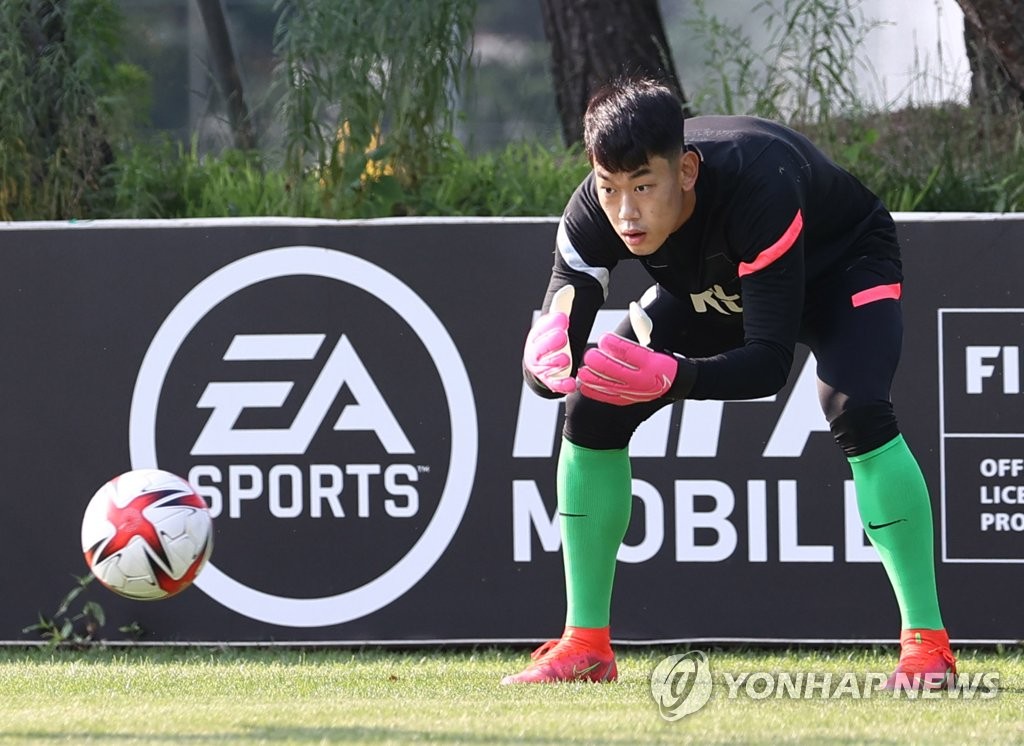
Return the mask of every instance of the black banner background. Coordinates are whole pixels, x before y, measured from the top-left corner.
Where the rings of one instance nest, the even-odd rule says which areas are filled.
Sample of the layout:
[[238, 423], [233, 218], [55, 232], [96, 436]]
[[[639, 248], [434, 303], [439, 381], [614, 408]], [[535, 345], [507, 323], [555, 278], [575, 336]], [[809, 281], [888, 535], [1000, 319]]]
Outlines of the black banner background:
[[[119, 639], [118, 627], [136, 621], [149, 641], [424, 641], [541, 639], [558, 634], [565, 619], [561, 557], [529, 529], [530, 562], [514, 561], [513, 482], [534, 483], [551, 515], [554, 507], [554, 458], [512, 456], [522, 396], [519, 352], [550, 267], [556, 221], [289, 221], [279, 220], [14, 225], [0, 230], [0, 302], [4, 363], [0, 371], [6, 441], [0, 461], [5, 487], [0, 547], [5, 575], [0, 640], [32, 639], [21, 630], [52, 609], [85, 569], [78, 538], [82, 511], [93, 492], [112, 476], [132, 468], [128, 434], [133, 392], [142, 361], [160, 326], [186, 294], [219, 268], [264, 250], [296, 246], [323, 247], [367, 260], [414, 290], [445, 326], [468, 373], [477, 414], [478, 456], [468, 508], [444, 554], [415, 586], [378, 611], [340, 623], [313, 627], [272, 624], [232, 611], [196, 587], [163, 602], [131, 602], [97, 587], [89, 591], [107, 610], [106, 638]], [[803, 366], [802, 352], [786, 390], [773, 402], [725, 404], [716, 457], [677, 458], [682, 403], [673, 407], [664, 458], [634, 457], [634, 475], [661, 496], [664, 534], [659, 550], [643, 563], [620, 562], [613, 606], [613, 635], [622, 640], [894, 640], [899, 616], [880, 563], [845, 561], [843, 500], [848, 468], [826, 431], [811, 434], [799, 457], [766, 458], [762, 454]], [[384, 571], [423, 528], [447, 460], [446, 404], [429, 357], [398, 316], [350, 285], [333, 301], [331, 281], [316, 282], [273, 280], [246, 291], [254, 295], [235, 311], [218, 311], [170, 375], [197, 400], [208, 382], [224, 379], [220, 357], [233, 334], [322, 332], [348, 335], [402, 424], [410, 423], [417, 452], [405, 460], [432, 465], [422, 485], [421, 515], [405, 522], [371, 519], [333, 535], [331, 518], [216, 519], [215, 565], [250, 574], [247, 583], [281, 595], [335, 594]], [[1024, 221], [973, 216], [909, 216], [901, 222], [906, 277], [904, 354], [894, 391], [897, 415], [933, 492], [940, 594], [950, 636], [960, 640], [1019, 640], [1024, 603], [1016, 592], [1024, 550], [1023, 534], [997, 536], [1000, 562], [943, 561], [944, 536], [956, 531], [953, 546], [985, 545], [988, 537], [949, 511], [956, 525], [944, 525], [944, 501], [977, 503], [979, 475], [943, 474], [940, 369], [953, 381], [966, 344], [1020, 345], [1024, 332], [975, 341], [969, 322], [939, 345], [938, 309], [1024, 308]], [[720, 562], [676, 561], [675, 481], [724, 484], [735, 496], [736, 549]], [[157, 417], [159, 466], [180, 473], [198, 461], [176, 445], [195, 436], [209, 410], [187, 411], [175, 397], [175, 410], [162, 404]], [[833, 547], [833, 561], [781, 561], [779, 494], [796, 494], [799, 546]], [[608, 309], [623, 309], [650, 284], [636, 266], [616, 269]], [[765, 561], [750, 561], [750, 490], [764, 489], [764, 532], [754, 525]], [[645, 504], [637, 500], [627, 545], [644, 540]], [[977, 413], [980, 433], [1001, 400], [987, 391]], [[1021, 441], [1002, 439], [997, 455], [1022, 454]], [[705, 546], [721, 538], [705, 528], [694, 535]], [[360, 458], [372, 458], [373, 444], [360, 437]], [[281, 463], [306, 465], [303, 454], [281, 457]], [[694, 510], [712, 510], [713, 501], [697, 496]], [[963, 391], [945, 391], [960, 401], [973, 402]]]

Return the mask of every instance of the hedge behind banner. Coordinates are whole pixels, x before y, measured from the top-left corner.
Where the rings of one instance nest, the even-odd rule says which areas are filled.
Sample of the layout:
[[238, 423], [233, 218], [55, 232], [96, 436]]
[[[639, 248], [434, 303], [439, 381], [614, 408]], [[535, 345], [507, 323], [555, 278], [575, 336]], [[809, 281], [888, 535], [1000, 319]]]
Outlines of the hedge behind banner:
[[[290, 642], [503, 641], [547, 639], [562, 630], [565, 607], [553, 478], [563, 408], [524, 389], [520, 364], [522, 342], [542, 299], [552, 258], [556, 220], [423, 219], [338, 222], [294, 219], [8, 224], [0, 228], [0, 314], [3, 346], [2, 555], [6, 590], [0, 612], [0, 641], [26, 641], [39, 613], [49, 614], [86, 568], [78, 539], [82, 514], [92, 493], [113, 476], [134, 468], [157, 467], [185, 476], [209, 502], [215, 517], [215, 552], [194, 587], [164, 602], [132, 602], [93, 585], [87, 593], [108, 612], [101, 638], [119, 640], [121, 625], [138, 624], [144, 641]], [[850, 474], [818, 408], [813, 359], [800, 347], [788, 386], [776, 396], [751, 402], [679, 402], [645, 423], [632, 440], [634, 509], [620, 558], [612, 612], [613, 636], [623, 641], [895, 640], [901, 620], [884, 571], [860, 526]], [[1020, 350], [1024, 342], [1024, 221], [1008, 215], [898, 215], [904, 251], [905, 350], [893, 393], [897, 416], [932, 490], [940, 597], [947, 626], [957, 640], [1018, 640], [1024, 602], [1016, 589], [1024, 556], [1024, 399]], [[593, 334], [612, 328], [650, 282], [634, 262], [613, 271], [611, 293]]]

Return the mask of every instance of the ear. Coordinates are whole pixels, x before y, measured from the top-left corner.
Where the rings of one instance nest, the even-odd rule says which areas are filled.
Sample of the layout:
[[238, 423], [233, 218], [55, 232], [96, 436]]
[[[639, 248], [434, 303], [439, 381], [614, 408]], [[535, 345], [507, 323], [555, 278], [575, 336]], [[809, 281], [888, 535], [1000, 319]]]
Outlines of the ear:
[[680, 180], [683, 191], [691, 191], [694, 187], [698, 178], [700, 163], [700, 157], [694, 151], [684, 151], [679, 159]]

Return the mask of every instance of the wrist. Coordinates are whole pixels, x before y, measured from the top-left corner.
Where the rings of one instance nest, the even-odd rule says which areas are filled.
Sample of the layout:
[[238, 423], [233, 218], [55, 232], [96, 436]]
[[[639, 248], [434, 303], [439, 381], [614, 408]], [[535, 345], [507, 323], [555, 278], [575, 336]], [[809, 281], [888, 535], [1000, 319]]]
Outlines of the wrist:
[[672, 353], [672, 357], [676, 360], [677, 368], [673, 382], [664, 396], [673, 401], [685, 399], [691, 391], [696, 381], [698, 368], [697, 364], [682, 355]]

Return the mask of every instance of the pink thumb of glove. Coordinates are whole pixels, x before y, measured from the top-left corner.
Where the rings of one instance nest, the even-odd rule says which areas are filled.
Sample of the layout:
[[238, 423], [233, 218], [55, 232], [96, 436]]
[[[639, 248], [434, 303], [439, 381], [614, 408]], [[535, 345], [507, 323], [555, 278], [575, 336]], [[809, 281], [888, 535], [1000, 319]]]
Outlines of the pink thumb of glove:
[[576, 380], [571, 376], [572, 368], [572, 360], [568, 334], [569, 316], [574, 296], [574, 286], [568, 285], [561, 288], [553, 297], [549, 312], [539, 317], [528, 334], [524, 351], [524, 367], [552, 392], [567, 394], [576, 390]]

